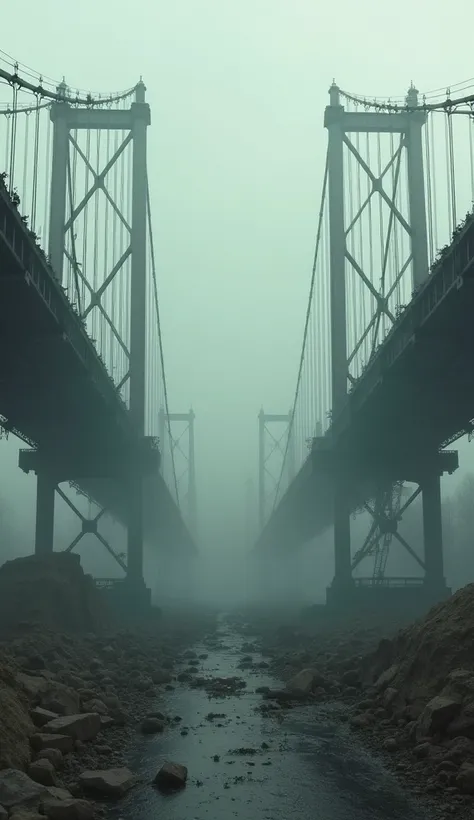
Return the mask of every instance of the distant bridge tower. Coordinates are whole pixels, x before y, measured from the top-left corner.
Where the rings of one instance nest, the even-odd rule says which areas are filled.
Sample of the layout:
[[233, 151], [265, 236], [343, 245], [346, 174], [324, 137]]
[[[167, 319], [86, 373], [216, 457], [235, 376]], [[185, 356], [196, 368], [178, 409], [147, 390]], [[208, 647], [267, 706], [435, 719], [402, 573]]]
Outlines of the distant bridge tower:
[[[166, 413], [162, 407], [159, 414], [159, 432], [162, 472], [168, 468], [168, 461], [181, 456], [181, 469], [177, 469], [177, 491], [179, 496], [181, 483], [184, 479], [186, 485], [184, 503], [184, 507], [187, 511], [188, 524], [192, 534], [196, 536], [197, 526], [197, 509], [195, 459], [195, 415], [192, 409], [185, 413]], [[172, 432], [178, 425], [178, 433]]]
[[[325, 126], [328, 130], [328, 181], [330, 236], [330, 297], [332, 404], [332, 424], [335, 429], [344, 411], [349, 384], [354, 381], [349, 368], [359, 348], [348, 349], [348, 323], [350, 306], [346, 302], [347, 276], [355, 277], [367, 291], [366, 304], [372, 304], [373, 314], [367, 333], [375, 327], [377, 339], [381, 339], [379, 328], [387, 318], [395, 321], [389, 301], [405, 270], [412, 270], [412, 289], [419, 287], [427, 277], [429, 269], [422, 140], [422, 130], [427, 118], [426, 112], [402, 109], [390, 112], [364, 110], [362, 105], [356, 110], [346, 110], [342, 104], [340, 90], [334, 83], [330, 89], [330, 103], [325, 110]], [[444, 584], [442, 560], [440, 486], [440, 477], [432, 467], [420, 465], [420, 483], [422, 487], [425, 525], [425, 551], [426, 581], [436, 585]], [[335, 572], [332, 590], [343, 594], [352, 585], [350, 527], [350, 501], [346, 482], [347, 468], [344, 464], [335, 478], [334, 517]], [[350, 243], [356, 224], [360, 233], [360, 245], [371, 245], [370, 236], [364, 235], [361, 218], [373, 204], [373, 200], [386, 210], [385, 222], [380, 218], [381, 227], [386, 233], [382, 240], [383, 248], [375, 281], [363, 266], [368, 264], [367, 258], [357, 259]], [[400, 260], [392, 289], [384, 288], [388, 249], [394, 224], [407, 240], [409, 252], [407, 260]], [[355, 214], [348, 216], [348, 206], [355, 181], [346, 171], [349, 159], [356, 165], [357, 171], [367, 183], [367, 197]], [[408, 202], [407, 215], [402, 214], [397, 202], [397, 186], [403, 159], [406, 170], [405, 186]], [[380, 158], [380, 138], [384, 133], [392, 141], [390, 161], [382, 164]], [[371, 155], [362, 156], [362, 145], [372, 134], [376, 135], [379, 147], [377, 164], [377, 146]], [[418, 107], [418, 92], [412, 86], [406, 99], [406, 108], [413, 109]], [[394, 475], [392, 481], [407, 480], [409, 476]]]
[[[287, 484], [291, 483], [295, 475], [295, 456], [294, 437], [291, 430], [291, 421], [292, 415], [291, 411], [287, 414], [266, 414], [262, 408], [259, 414], [259, 455], [258, 478], [258, 500], [259, 526], [262, 530], [267, 516], [272, 510], [268, 507], [275, 497], [271, 494], [278, 491], [278, 477], [281, 473], [282, 463], [287, 477]], [[273, 462], [275, 454], [280, 454], [278, 469]], [[272, 428], [278, 430], [277, 436], [273, 434], [270, 425], [276, 425]], [[271, 491], [268, 485], [268, 478], [272, 484]]]

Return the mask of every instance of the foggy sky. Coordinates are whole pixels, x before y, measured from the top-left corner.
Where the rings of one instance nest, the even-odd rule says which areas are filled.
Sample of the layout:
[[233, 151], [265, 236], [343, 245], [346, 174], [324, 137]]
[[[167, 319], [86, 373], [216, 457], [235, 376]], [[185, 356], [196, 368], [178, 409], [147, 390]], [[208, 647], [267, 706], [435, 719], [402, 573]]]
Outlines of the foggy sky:
[[67, 4], [62, 0], [24, 1], [20, 18], [13, 4], [2, 4], [2, 48], [15, 58], [50, 77], [65, 77], [70, 87], [103, 92], [131, 87], [143, 74], [153, 115], [149, 136], [149, 170], [160, 281], [161, 308], [171, 412], [195, 409], [199, 518], [209, 540], [220, 546], [235, 546], [223, 538], [235, 522], [244, 530], [245, 480], [257, 472], [257, 415], [262, 404], [267, 412], [287, 412], [292, 400], [308, 290], [326, 141], [322, 118], [332, 77], [346, 90], [371, 96], [402, 96], [412, 80], [424, 92], [472, 76], [472, 0], [461, 0], [457, 5], [402, 1], [397, 4], [372, 0], [325, 5], [309, 0], [180, 0], [126, 3], [108, 0]]

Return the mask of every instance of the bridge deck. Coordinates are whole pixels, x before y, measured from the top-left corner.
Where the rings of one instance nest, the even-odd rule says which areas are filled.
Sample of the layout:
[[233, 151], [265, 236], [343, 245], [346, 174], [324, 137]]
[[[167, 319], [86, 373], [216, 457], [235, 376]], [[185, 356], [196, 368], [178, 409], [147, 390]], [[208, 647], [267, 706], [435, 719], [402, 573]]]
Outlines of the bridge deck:
[[128, 411], [83, 325], [9, 196], [0, 179], [0, 413], [7, 427], [45, 455], [49, 464], [55, 466], [61, 480], [75, 480], [82, 489], [123, 521], [127, 503], [124, 479], [137, 459], [147, 459], [148, 470], [145, 505], [145, 530], [147, 539], [156, 543], [157, 536], [184, 548], [191, 548], [192, 541], [178, 510], [158, 470], [159, 454], [138, 439]]
[[[378, 483], [394, 480], [417, 480], [420, 471], [448, 442], [473, 429], [471, 421], [474, 417], [474, 378], [472, 370], [474, 348], [474, 214], [443, 254], [427, 279], [398, 320], [348, 397], [343, 412], [335, 419], [327, 436], [314, 442], [313, 451], [264, 528], [256, 547], [267, 549], [291, 547], [323, 532], [333, 523], [332, 487], [333, 469], [337, 465], [350, 475], [352, 509], [356, 509], [362, 500], [369, 498]], [[447, 458], [448, 466], [456, 462]]]

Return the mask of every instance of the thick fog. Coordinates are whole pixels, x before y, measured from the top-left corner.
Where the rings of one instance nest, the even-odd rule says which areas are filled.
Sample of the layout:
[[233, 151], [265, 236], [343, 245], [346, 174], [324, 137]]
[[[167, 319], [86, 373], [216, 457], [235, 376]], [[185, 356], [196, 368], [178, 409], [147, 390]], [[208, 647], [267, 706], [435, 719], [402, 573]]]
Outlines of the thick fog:
[[[311, 269], [326, 141], [323, 119], [329, 85], [334, 78], [347, 90], [371, 96], [403, 96], [412, 79], [422, 91], [442, 87], [472, 76], [472, 36], [469, 26], [454, 24], [472, 18], [472, 0], [460, 0], [454, 14], [450, 4], [425, 5], [402, 0], [392, 5], [369, 0], [322, 5], [310, 0], [192, 0], [185, 2], [90, 2], [70, 6], [59, 0], [25, 1], [20, 15], [13, 3], [2, 6], [2, 49], [49, 78], [65, 78], [70, 87], [105, 92], [129, 88], [143, 75], [152, 112], [148, 161], [157, 248], [161, 309], [171, 412], [186, 412], [192, 406], [196, 415], [196, 462], [201, 563], [190, 572], [201, 597], [225, 601], [244, 590], [249, 597], [255, 594], [255, 568], [248, 556], [248, 478], [257, 488], [258, 412], [287, 413], [293, 397]], [[0, 480], [1, 560], [30, 552], [33, 546], [35, 479], [18, 472], [16, 444], [0, 440]], [[287, 564], [276, 570], [278, 594], [291, 595], [290, 587], [305, 600], [321, 599], [332, 575], [331, 533], [303, 550], [290, 584]], [[90, 536], [80, 548], [86, 570], [102, 575], [116, 574], [109, 557]], [[58, 499], [56, 546], [63, 549], [77, 533], [77, 523]], [[444, 481], [445, 493], [450, 494], [474, 463], [471, 449], [462, 445], [460, 475]], [[107, 521], [104, 529], [118, 551], [126, 549], [122, 529]], [[192, 581], [179, 566], [175, 593], [187, 596]], [[149, 581], [155, 589], [161, 566], [148, 548]]]

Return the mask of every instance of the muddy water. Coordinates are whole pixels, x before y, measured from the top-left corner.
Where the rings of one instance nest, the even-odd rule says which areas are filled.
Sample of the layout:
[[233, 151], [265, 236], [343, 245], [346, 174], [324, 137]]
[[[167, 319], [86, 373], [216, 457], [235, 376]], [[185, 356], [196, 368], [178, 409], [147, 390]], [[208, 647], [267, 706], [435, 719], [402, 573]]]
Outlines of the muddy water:
[[[141, 782], [112, 812], [112, 819], [136, 820], [226, 820], [234, 817], [243, 820], [310, 820], [421, 820], [426, 816], [408, 800], [381, 762], [360, 747], [345, 724], [337, 721], [334, 709], [311, 707], [310, 711], [299, 707], [285, 713], [283, 720], [263, 716], [255, 709], [263, 700], [254, 690], [263, 684], [275, 688], [279, 684], [263, 672], [243, 671], [237, 666], [245, 653], [241, 650], [244, 639], [223, 623], [219, 630], [217, 642], [205, 643], [193, 647], [198, 654], [208, 653], [207, 659], [199, 662], [201, 676], [240, 676], [246, 680], [247, 686], [242, 695], [210, 699], [202, 689], [191, 689], [187, 683], [178, 684], [165, 703], [155, 705], [169, 715], [181, 717], [164, 734], [148, 738], [138, 738], [134, 747], [129, 750], [128, 761], [130, 768], [140, 774]], [[150, 784], [162, 762], [168, 759], [188, 766], [189, 778], [186, 789], [171, 796], [163, 796]], [[224, 718], [206, 719], [210, 712], [225, 714]], [[257, 663], [263, 659], [255, 652], [252, 659]], [[254, 749], [254, 754], [236, 752]]]

